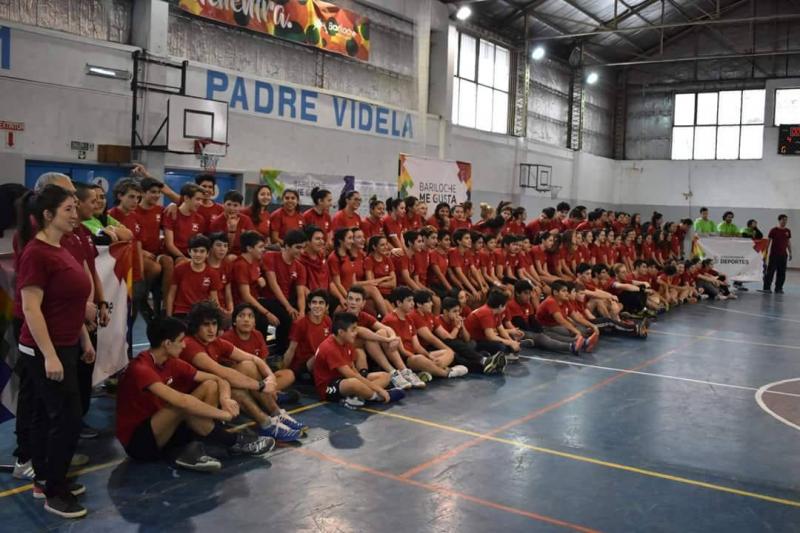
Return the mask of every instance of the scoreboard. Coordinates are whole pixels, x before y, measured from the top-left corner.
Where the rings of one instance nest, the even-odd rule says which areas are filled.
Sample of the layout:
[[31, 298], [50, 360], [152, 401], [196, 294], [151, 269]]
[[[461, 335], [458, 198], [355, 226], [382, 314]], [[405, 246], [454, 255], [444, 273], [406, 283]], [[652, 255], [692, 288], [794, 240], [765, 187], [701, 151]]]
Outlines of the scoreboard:
[[779, 128], [779, 134], [778, 153], [782, 155], [800, 155], [800, 125], [781, 125]]

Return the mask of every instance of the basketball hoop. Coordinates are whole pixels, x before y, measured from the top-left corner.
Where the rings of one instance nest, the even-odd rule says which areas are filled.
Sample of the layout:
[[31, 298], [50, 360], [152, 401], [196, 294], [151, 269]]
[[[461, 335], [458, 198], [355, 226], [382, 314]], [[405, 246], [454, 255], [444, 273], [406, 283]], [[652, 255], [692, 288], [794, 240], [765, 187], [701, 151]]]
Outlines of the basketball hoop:
[[215, 148], [223, 146], [227, 147], [227, 143], [212, 140], [212, 139], [205, 138], [203, 139], [196, 139], [194, 142], [194, 151], [196, 156], [200, 162], [200, 165], [203, 170], [210, 173], [216, 172], [217, 165], [221, 155], [213, 153]]

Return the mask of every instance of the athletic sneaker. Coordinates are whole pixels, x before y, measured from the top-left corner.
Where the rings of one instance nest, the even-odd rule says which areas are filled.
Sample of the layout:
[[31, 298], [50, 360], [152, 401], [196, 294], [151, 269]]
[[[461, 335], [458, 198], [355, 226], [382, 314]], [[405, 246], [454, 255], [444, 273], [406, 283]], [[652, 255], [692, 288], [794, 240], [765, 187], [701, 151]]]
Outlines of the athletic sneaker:
[[347, 397], [340, 400], [340, 404], [349, 409], [353, 410], [357, 410], [366, 405], [364, 401], [357, 397]]
[[520, 346], [524, 348], [531, 348], [535, 347], [535, 343], [533, 339], [529, 338], [525, 338], [519, 342]]
[[777, 289], [773, 292], [776, 294], [784, 294], [784, 291], [781, 289]]
[[229, 455], [263, 456], [272, 450], [276, 444], [276, 440], [268, 436], [255, 436], [243, 433], [239, 433], [235, 444], [231, 446], [227, 449]]
[[571, 353], [575, 356], [580, 356], [581, 349], [585, 349], [585, 346], [587, 342], [583, 336], [578, 336], [576, 340], [570, 343], [570, 349]]
[[508, 363], [514, 363], [519, 362], [520, 358], [518, 354], [513, 352], [509, 352], [505, 354], [505, 358]]
[[291, 429], [296, 430], [303, 432], [308, 430], [308, 426], [289, 415], [285, 410], [281, 409], [277, 417], [280, 422]]
[[101, 434], [98, 430], [88, 425], [88, 424], [83, 423], [80, 432], [80, 439], [92, 439], [96, 438]]
[[428, 383], [432, 381], [433, 379], [433, 375], [426, 371], [424, 371], [417, 374], [420, 380], [424, 383]]
[[487, 353], [483, 359], [483, 373], [488, 375], [498, 373], [500, 373], [500, 367], [504, 368], [506, 363], [504, 353], [499, 351], [491, 355]]
[[399, 371], [395, 369], [391, 374], [391, 382], [394, 387], [405, 390], [412, 388], [412, 384], [407, 380], [405, 378]]
[[406, 395], [402, 389], [398, 388], [392, 388], [387, 391], [389, 398], [390, 403], [399, 401], [403, 399]]
[[287, 390], [278, 392], [277, 397], [277, 403], [280, 405], [290, 405], [299, 403], [300, 399], [300, 396], [298, 392], [292, 389]]
[[29, 480], [33, 479], [35, 474], [32, 465], [31, 459], [24, 463], [21, 463], [17, 460], [14, 465], [12, 476], [16, 479], [25, 480]]
[[[46, 499], [45, 488], [45, 481], [34, 481], [32, 492], [33, 499]], [[76, 497], [85, 493], [86, 489], [84, 485], [76, 482], [68, 482], [68, 490], [71, 495]]]
[[413, 388], [421, 389], [426, 387], [425, 382], [421, 380], [419, 376], [413, 372], [410, 368], [405, 368], [400, 374], [411, 384]]
[[222, 465], [220, 461], [208, 455], [202, 443], [198, 441], [193, 441], [186, 445], [180, 452], [174, 461], [175, 466], [189, 470], [207, 472], [216, 471], [220, 469]]
[[505, 353], [500, 351], [496, 353], [500, 355], [497, 359], [497, 367], [495, 373], [498, 374], [503, 374], [505, 371], [507, 365], [507, 361]]
[[76, 497], [69, 493], [47, 498], [44, 507], [46, 511], [64, 518], [81, 518], [87, 515], [87, 510], [77, 501]]
[[454, 378], [461, 377], [468, 374], [468, 368], [462, 365], [456, 365], [451, 367], [448, 374], [447, 378]]
[[599, 332], [594, 332], [591, 336], [586, 339], [586, 343], [585, 350], [590, 353], [594, 350], [598, 343], [600, 337]]
[[772, 292], [772, 290], [770, 289], [759, 289], [756, 291], [760, 293], [771, 294]]
[[260, 429], [258, 433], [264, 437], [270, 437], [281, 442], [290, 442], [299, 440], [302, 435], [301, 431], [294, 429], [292, 429], [280, 421], [278, 417], [272, 417], [272, 422], [270, 426]]

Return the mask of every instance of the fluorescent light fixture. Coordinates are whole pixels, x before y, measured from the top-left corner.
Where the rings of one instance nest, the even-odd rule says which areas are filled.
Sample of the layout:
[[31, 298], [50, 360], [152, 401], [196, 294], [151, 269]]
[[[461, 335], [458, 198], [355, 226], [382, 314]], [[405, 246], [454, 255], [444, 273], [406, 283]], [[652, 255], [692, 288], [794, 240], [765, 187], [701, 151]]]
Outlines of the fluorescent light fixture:
[[460, 7], [456, 13], [456, 18], [459, 20], [463, 20], [461, 21], [468, 19], [471, 15], [472, 12], [470, 7], [469, 7], [465, 5]]
[[536, 60], [536, 61], [540, 60], [544, 58], [546, 54], [545, 48], [541, 46], [537, 46], [533, 51], [531, 55], [532, 59]]
[[592, 85], [596, 83], [599, 79], [599, 75], [595, 72], [590, 72], [588, 75], [586, 80], [588, 84]]
[[126, 81], [131, 79], [131, 75], [129, 71], [125, 70], [87, 64], [86, 67], [86, 74], [89, 75], [107, 78], [126, 80]]

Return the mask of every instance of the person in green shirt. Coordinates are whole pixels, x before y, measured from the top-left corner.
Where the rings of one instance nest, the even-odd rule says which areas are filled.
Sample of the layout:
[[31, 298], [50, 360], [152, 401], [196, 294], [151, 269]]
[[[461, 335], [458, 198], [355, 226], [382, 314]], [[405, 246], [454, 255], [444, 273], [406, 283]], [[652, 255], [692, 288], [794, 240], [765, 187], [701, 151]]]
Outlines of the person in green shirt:
[[720, 236], [727, 237], [741, 237], [741, 230], [733, 223], [734, 215], [732, 211], [726, 211], [723, 215], [723, 220], [719, 223], [717, 227], [717, 231]]
[[754, 219], [750, 219], [747, 223], [747, 228], [742, 229], [741, 236], [746, 238], [750, 238], [754, 240], [759, 240], [763, 239], [763, 234], [758, 227], [758, 222]]
[[701, 207], [700, 212], [701, 216], [694, 221], [693, 228], [696, 234], [708, 234], [715, 233], [717, 230], [716, 224], [711, 220], [709, 218], [709, 211], [707, 207]]

